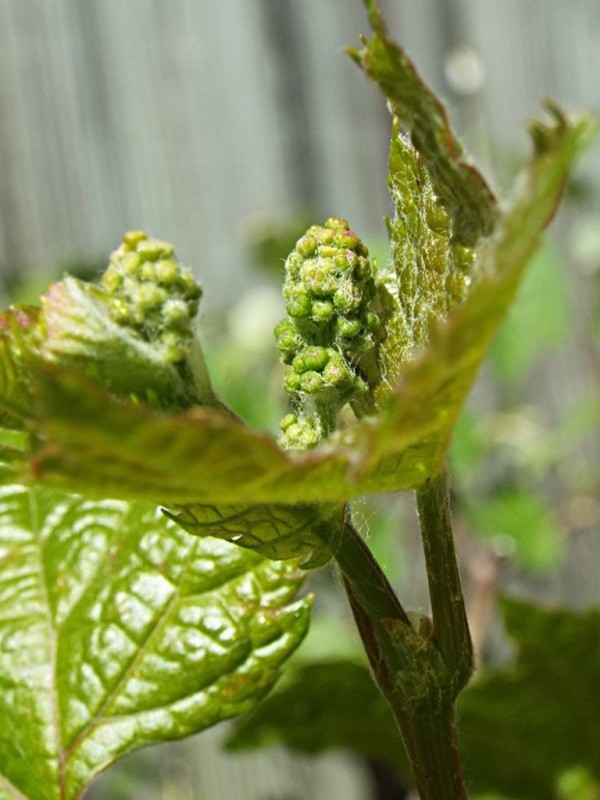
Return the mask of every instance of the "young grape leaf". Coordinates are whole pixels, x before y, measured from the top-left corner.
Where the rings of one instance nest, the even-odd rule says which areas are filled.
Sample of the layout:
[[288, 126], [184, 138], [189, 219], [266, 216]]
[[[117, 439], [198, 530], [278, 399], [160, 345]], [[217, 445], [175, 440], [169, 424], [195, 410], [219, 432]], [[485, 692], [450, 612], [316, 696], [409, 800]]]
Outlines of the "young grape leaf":
[[[36, 395], [39, 402], [35, 428], [44, 441], [31, 463], [31, 472], [23, 479], [40, 481], [59, 488], [90, 494], [147, 500], [167, 506], [196, 504], [228, 506], [274, 504], [344, 503], [345, 499], [379, 487], [410, 487], [422, 481], [424, 455], [430, 452], [421, 440], [422, 430], [404, 430], [407, 447], [390, 472], [358, 482], [353, 475], [355, 460], [361, 451], [353, 434], [348, 443], [304, 453], [282, 450], [273, 436], [245, 426], [230, 416], [210, 408], [198, 407], [176, 415], [159, 414], [144, 406], [117, 398], [78, 374], [61, 371], [40, 373], [36, 380]], [[360, 434], [373, 435], [368, 425], [359, 429]]]
[[375, 0], [365, 0], [374, 34], [361, 48], [349, 48], [348, 52], [369, 78], [376, 82], [389, 103], [392, 113], [410, 132], [412, 144], [422, 157], [430, 176], [433, 188], [453, 223], [455, 242], [468, 247], [474, 246], [481, 237], [489, 236], [494, 229], [497, 213], [495, 198], [480, 173], [465, 159], [461, 145], [451, 130], [445, 109], [440, 101], [424, 83], [403, 50], [389, 37]]
[[42, 362], [78, 366], [89, 375], [118, 394], [138, 395], [145, 399], [160, 398], [167, 407], [177, 407], [179, 399], [185, 397], [185, 386], [176, 368], [163, 358], [159, 349], [133, 333], [129, 327], [118, 323], [111, 317], [107, 292], [98, 286], [67, 276], [64, 280], [52, 285], [43, 299], [43, 329], [39, 349]]
[[342, 507], [265, 505], [261, 506], [224, 506], [191, 505], [182, 507], [177, 513], [165, 511], [166, 515], [175, 521], [191, 534], [202, 536], [214, 536], [255, 551], [266, 558], [275, 559], [302, 558], [302, 568], [317, 568], [327, 563], [337, 552], [343, 531], [346, 509]]
[[28, 340], [38, 320], [39, 310], [34, 308], [16, 307], [0, 313], [0, 424], [8, 428], [20, 429], [23, 425], [23, 420], [31, 415], [31, 399], [23, 357], [30, 347]]
[[583, 122], [570, 129], [559, 129], [551, 150], [537, 156], [528, 173], [526, 191], [510, 212], [495, 239], [481, 252], [482, 275], [473, 285], [465, 301], [452, 310], [447, 320], [431, 331], [429, 344], [420, 356], [403, 364], [377, 417], [366, 418], [347, 428], [320, 448], [305, 452], [283, 452], [271, 436], [245, 427], [233, 418], [212, 408], [200, 407], [175, 415], [158, 414], [141, 405], [116, 398], [78, 375], [58, 370], [36, 376], [37, 415], [33, 425], [43, 444], [32, 462], [33, 478], [78, 491], [149, 500], [169, 506], [175, 504], [254, 505], [273, 504], [339, 503], [363, 493], [415, 487], [440, 469], [459, 413], [488, 348], [512, 300], [525, 266], [555, 209], [572, 163], [589, 137], [589, 125]]
[[283, 664], [307, 631], [310, 600], [293, 601], [302, 579], [293, 562], [275, 563], [216, 539], [193, 538], [151, 506], [108, 500], [95, 502], [42, 489], [11, 486], [0, 489], [0, 719], [0, 796], [16, 800], [68, 800], [79, 798], [94, 775], [125, 754], [146, 745], [185, 736], [251, 708], [272, 686]]
[[386, 277], [386, 285], [396, 300], [397, 310], [388, 323], [388, 334], [381, 348], [382, 369], [387, 379], [379, 388], [378, 405], [385, 398], [403, 363], [413, 357], [416, 350], [428, 344], [431, 332], [441, 320], [447, 318], [454, 307], [465, 300], [476, 268], [476, 253], [474, 248], [461, 245], [454, 239], [452, 222], [434, 191], [425, 162], [414, 148], [406, 142], [395, 119], [390, 149], [389, 164], [389, 182], [395, 214], [388, 222], [393, 270]]

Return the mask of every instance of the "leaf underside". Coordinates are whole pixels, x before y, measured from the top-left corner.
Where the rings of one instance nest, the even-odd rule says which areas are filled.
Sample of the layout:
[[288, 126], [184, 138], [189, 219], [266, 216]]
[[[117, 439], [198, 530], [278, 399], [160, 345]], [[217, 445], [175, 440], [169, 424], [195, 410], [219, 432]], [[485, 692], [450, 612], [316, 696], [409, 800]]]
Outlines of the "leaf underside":
[[364, 493], [416, 487], [441, 468], [456, 419], [494, 335], [506, 314], [525, 266], [558, 202], [567, 173], [587, 136], [587, 126], [582, 124], [561, 137], [554, 151], [533, 161], [526, 193], [507, 218], [497, 237], [481, 252], [482, 276], [476, 281], [464, 303], [453, 309], [447, 321], [432, 331], [430, 343], [421, 356], [404, 365], [378, 416], [352, 424], [322, 448], [303, 453], [282, 451], [272, 437], [239, 424], [236, 420], [211, 408], [198, 408], [175, 415], [158, 414], [139, 404], [118, 399], [74, 373], [60, 370], [39, 375], [34, 385], [38, 411], [31, 425], [44, 443], [34, 457], [28, 480], [35, 479], [66, 489], [171, 504], [234, 505], [340, 503]]
[[180, 507], [178, 514], [166, 509], [164, 513], [193, 535], [217, 537], [254, 551], [267, 558], [278, 560], [292, 558], [302, 559], [302, 569], [317, 568], [327, 563], [337, 551], [342, 534], [346, 511], [344, 507], [331, 509], [320, 506], [282, 506], [274, 505], [252, 506], [223, 506], [192, 505]]
[[308, 624], [309, 600], [293, 601], [302, 579], [293, 562], [275, 563], [219, 540], [193, 538], [150, 505], [108, 500], [95, 502], [46, 490], [9, 486], [0, 492], [0, 720], [0, 798], [39, 800], [78, 798], [93, 776], [127, 753], [150, 744], [185, 736], [250, 709], [271, 687], [285, 661], [304, 636]]

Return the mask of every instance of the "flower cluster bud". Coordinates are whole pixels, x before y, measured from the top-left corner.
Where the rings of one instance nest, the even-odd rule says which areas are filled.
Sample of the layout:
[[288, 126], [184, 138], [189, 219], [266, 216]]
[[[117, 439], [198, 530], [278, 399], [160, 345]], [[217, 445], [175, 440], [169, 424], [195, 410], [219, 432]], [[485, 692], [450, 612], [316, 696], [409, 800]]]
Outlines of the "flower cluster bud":
[[185, 360], [193, 334], [191, 323], [197, 312], [202, 291], [189, 269], [181, 266], [177, 261], [171, 244], [149, 237], [143, 231], [131, 231], [125, 234], [122, 245], [112, 254], [110, 263], [101, 280], [102, 287], [110, 297], [111, 314], [115, 322], [133, 330], [143, 339], [161, 348], [166, 361], [175, 364]]
[[291, 367], [285, 378], [285, 389], [291, 396], [299, 414], [286, 416], [282, 422], [283, 446], [304, 448], [316, 445], [328, 432], [328, 422], [337, 416], [343, 405], [360, 403], [381, 378], [377, 364], [376, 351], [384, 336], [384, 327], [381, 320], [375, 272], [368, 258], [368, 250], [343, 218], [329, 218], [323, 226], [312, 225], [299, 240], [286, 261], [286, 275], [283, 290], [288, 317], [277, 326], [275, 333], [281, 361]]

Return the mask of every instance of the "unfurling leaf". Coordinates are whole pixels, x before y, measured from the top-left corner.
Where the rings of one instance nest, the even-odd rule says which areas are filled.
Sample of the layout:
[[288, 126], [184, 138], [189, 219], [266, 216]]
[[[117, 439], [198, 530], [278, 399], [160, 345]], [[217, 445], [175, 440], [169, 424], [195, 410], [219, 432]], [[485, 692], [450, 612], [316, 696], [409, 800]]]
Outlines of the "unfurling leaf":
[[383, 21], [372, 0], [367, 0], [369, 15], [375, 34], [360, 48], [349, 48], [348, 52], [369, 78], [376, 82], [389, 103], [392, 113], [409, 132], [412, 144], [423, 160], [431, 179], [432, 187], [452, 222], [454, 241], [467, 247], [473, 247], [479, 239], [491, 235], [496, 222], [497, 212], [495, 198], [481, 175], [464, 156], [462, 147], [452, 131], [443, 104], [424, 83], [403, 50], [388, 36]]
[[302, 568], [313, 569], [324, 565], [336, 554], [343, 531], [345, 508], [331, 508], [320, 506], [286, 506], [280, 505], [246, 506], [225, 506], [192, 505], [184, 507], [176, 514], [169, 511], [164, 512], [191, 534], [202, 536], [214, 536], [255, 551], [265, 557], [276, 560], [295, 558], [302, 558]]
[[149, 237], [140, 230], [126, 233], [120, 247], [115, 251], [99, 286], [70, 277], [52, 286], [43, 299], [39, 324], [37, 357], [41, 364], [57, 364], [63, 367], [77, 367], [116, 394], [135, 397], [157, 408], [175, 410], [195, 403], [216, 404], [193, 325], [202, 291], [189, 270], [181, 266], [174, 257], [172, 245]]
[[166, 505], [239, 505], [340, 503], [364, 493], [416, 487], [441, 468], [457, 417], [494, 336], [507, 311], [525, 267], [555, 209], [570, 168], [589, 136], [589, 125], [581, 123], [560, 136], [555, 150], [534, 160], [526, 176], [526, 188], [495, 237], [481, 253], [481, 273], [463, 302], [452, 309], [446, 321], [430, 330], [429, 343], [419, 356], [403, 364], [396, 379], [388, 384], [386, 396], [377, 416], [365, 418], [347, 427], [319, 447], [306, 452], [283, 452], [273, 437], [246, 427], [228, 415], [212, 408], [195, 408], [176, 415], [157, 414], [144, 406], [116, 398], [76, 374], [61, 371], [36, 377], [37, 412], [33, 426], [42, 443], [32, 461], [33, 477], [61, 488], [150, 501]]
[[107, 500], [94, 502], [45, 490], [11, 486], [0, 489], [0, 739], [0, 796], [16, 800], [75, 800], [98, 772], [129, 752], [157, 742], [186, 736], [251, 708], [273, 685], [285, 660], [302, 640], [307, 626], [310, 600], [293, 601], [302, 579], [293, 562], [275, 563], [219, 540], [193, 538], [151, 506]]
[[387, 322], [388, 334], [382, 346], [380, 356], [386, 383], [380, 384], [377, 394], [378, 406], [383, 403], [389, 392], [389, 388], [398, 378], [404, 364], [415, 357], [416, 353], [427, 346], [436, 327], [451, 314], [452, 309], [464, 302], [476, 273], [476, 248], [458, 244], [453, 237], [453, 223], [435, 194], [425, 162], [401, 133], [396, 119], [394, 123], [390, 152], [390, 187], [395, 213], [393, 219], [388, 220], [392, 265], [388, 274], [384, 275], [385, 283], [396, 302], [396, 312]]

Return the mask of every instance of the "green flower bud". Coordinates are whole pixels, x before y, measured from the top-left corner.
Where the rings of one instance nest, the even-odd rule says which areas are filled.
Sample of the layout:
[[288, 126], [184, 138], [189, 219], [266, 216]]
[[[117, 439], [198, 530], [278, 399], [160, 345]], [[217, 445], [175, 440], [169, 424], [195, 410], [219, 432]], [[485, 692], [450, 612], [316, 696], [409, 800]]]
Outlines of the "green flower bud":
[[122, 245], [112, 255], [110, 265], [102, 277], [101, 284], [109, 299], [112, 317], [116, 323], [130, 328], [145, 341], [156, 343], [162, 347], [166, 360], [173, 362], [184, 361], [193, 335], [191, 322], [197, 312], [202, 290], [195, 280], [190, 270], [180, 266], [173, 256], [173, 247], [168, 243], [149, 237], [142, 231], [131, 231], [125, 234]]
[[156, 283], [155, 263], [151, 261], [146, 262], [141, 264], [138, 271], [139, 276], [142, 281]]
[[299, 449], [309, 449], [315, 446], [319, 443], [320, 436], [312, 420], [303, 418], [287, 427], [282, 436], [282, 443], [284, 447]]
[[111, 265], [118, 271], [125, 276], [135, 276], [139, 270], [141, 262], [140, 256], [135, 252], [124, 252], [120, 254], [118, 250], [117, 252], [119, 255], [118, 259], [114, 258], [116, 254], [113, 254], [113, 261]]
[[296, 248], [299, 254], [304, 257], [308, 257], [312, 256], [315, 252], [318, 244], [317, 239], [309, 234], [307, 234], [300, 239], [297, 243]]
[[138, 243], [136, 250], [141, 259], [145, 261], [155, 261], [162, 259], [170, 258], [173, 254], [173, 246], [166, 242], [151, 238], [142, 240]]
[[335, 217], [330, 217], [325, 221], [324, 228], [333, 230], [334, 231], [345, 230], [349, 230], [349, 224], [347, 219]]
[[122, 286], [123, 280], [123, 276], [114, 266], [109, 266], [103, 275], [102, 282], [103, 287], [109, 292], [115, 292]]
[[283, 417], [279, 423], [279, 427], [282, 431], [286, 431], [293, 425], [297, 424], [298, 418], [296, 414], [290, 413]]
[[318, 253], [321, 258], [334, 258], [338, 255], [339, 249], [334, 246], [320, 245], [318, 249]]
[[303, 286], [296, 286], [290, 291], [289, 296], [290, 301], [286, 307], [286, 311], [290, 317], [301, 318], [305, 318], [310, 316], [312, 308], [312, 302], [306, 290]]
[[329, 297], [336, 291], [337, 280], [335, 272], [335, 266], [332, 259], [325, 259], [321, 258], [317, 260], [309, 260], [301, 267], [300, 274], [301, 278], [310, 297]]
[[284, 382], [284, 387], [285, 391], [291, 394], [298, 392], [301, 388], [301, 377], [298, 373], [292, 370], [285, 375]]
[[189, 325], [190, 319], [190, 306], [180, 299], [170, 299], [165, 302], [162, 311], [163, 320], [165, 325], [170, 328], [185, 328]]
[[292, 363], [293, 368], [299, 373], [304, 373], [311, 370], [321, 372], [326, 365], [329, 359], [329, 355], [326, 348], [317, 346], [307, 346], [295, 357]]
[[136, 250], [138, 244], [142, 241], [148, 238], [145, 232], [138, 230], [133, 230], [135, 231], [130, 231], [124, 234], [123, 239], [123, 244], [127, 249]]
[[354, 376], [352, 371], [339, 353], [335, 353], [329, 360], [322, 372], [323, 378], [327, 385], [341, 389], [349, 389], [353, 384], [354, 380]]
[[338, 255], [335, 256], [334, 260], [337, 267], [342, 273], [352, 274], [354, 273], [354, 269], [358, 262], [358, 257], [354, 252], [347, 250], [338, 251]]
[[189, 346], [189, 342], [184, 339], [176, 332], [165, 332], [161, 337], [160, 341], [162, 346], [165, 360], [172, 363], [175, 363], [183, 361], [188, 351]]
[[300, 378], [300, 387], [302, 391], [310, 395], [315, 395], [322, 391], [325, 387], [325, 382], [321, 374], [318, 372], [312, 370], [303, 373]]
[[281, 359], [284, 364], [290, 364], [302, 346], [302, 339], [297, 332], [293, 323], [289, 320], [284, 320], [275, 328], [275, 333], [277, 344]]
[[336, 234], [334, 238], [334, 243], [339, 247], [352, 250], [357, 250], [361, 243], [359, 238], [355, 234], [348, 230]]
[[135, 300], [137, 308], [144, 313], [160, 307], [166, 302], [168, 295], [166, 291], [149, 282], [141, 285], [138, 290], [135, 296]]
[[342, 314], [350, 314], [359, 310], [363, 300], [362, 292], [358, 286], [348, 281], [344, 281], [337, 290], [332, 298], [336, 309]]
[[326, 225], [323, 229], [318, 229], [317, 236], [318, 240], [321, 245], [332, 245], [334, 240], [335, 235], [333, 230], [329, 230]]
[[336, 312], [333, 303], [329, 301], [325, 301], [315, 300], [312, 305], [312, 310], [311, 319], [318, 323], [326, 323], [334, 319]]
[[356, 279], [360, 281], [366, 281], [373, 278], [372, 268], [370, 262], [366, 258], [359, 256], [356, 260], [353, 269], [353, 274]]
[[157, 262], [155, 266], [155, 275], [157, 280], [161, 283], [167, 285], [175, 284], [178, 282], [180, 269], [176, 261], [169, 259], [164, 259]]
[[349, 319], [342, 317], [340, 317], [337, 322], [337, 330], [340, 336], [350, 339], [353, 339], [360, 335], [362, 331], [362, 325], [359, 319]]

